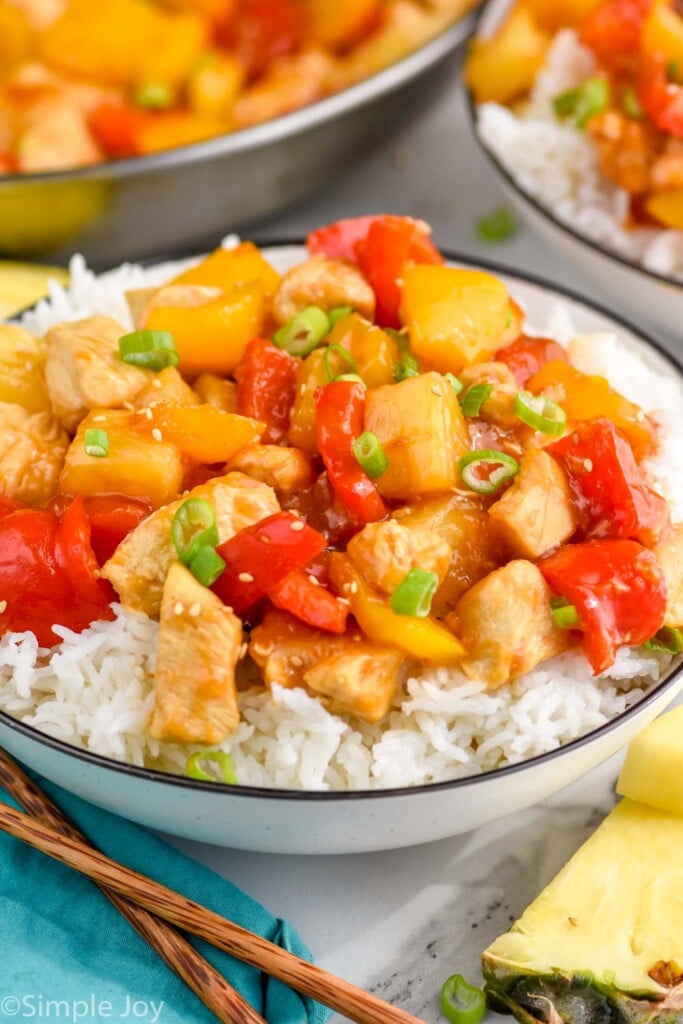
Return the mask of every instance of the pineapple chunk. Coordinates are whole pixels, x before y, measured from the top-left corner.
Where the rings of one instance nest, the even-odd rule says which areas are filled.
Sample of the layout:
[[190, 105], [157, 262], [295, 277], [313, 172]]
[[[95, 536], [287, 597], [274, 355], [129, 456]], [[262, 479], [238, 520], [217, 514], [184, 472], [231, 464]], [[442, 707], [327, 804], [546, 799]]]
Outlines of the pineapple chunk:
[[398, 384], [384, 386], [367, 391], [365, 429], [376, 434], [388, 459], [388, 469], [375, 481], [382, 496], [394, 499], [406, 499], [425, 494], [451, 490], [457, 484], [457, 459], [469, 449], [469, 437], [467, 427], [454, 391], [440, 373], [431, 372], [407, 379]]
[[0, 401], [20, 405], [30, 413], [44, 412], [51, 409], [45, 381], [44, 368], [47, 348], [44, 341], [35, 337], [18, 326], [8, 325], [0, 325]]
[[404, 268], [402, 300], [404, 319], [409, 329], [412, 351], [438, 371], [458, 373], [463, 367], [487, 360], [502, 345], [511, 309], [508, 293], [500, 280], [486, 272], [436, 265], [411, 265]]
[[350, 352], [356, 364], [356, 371], [361, 377], [369, 389], [394, 382], [394, 369], [401, 356], [398, 344], [394, 338], [356, 313], [352, 313], [337, 322], [328, 339], [328, 344], [341, 345]]
[[483, 972], [489, 994], [506, 1005], [520, 1021], [585, 1022], [619, 1021], [634, 1024], [677, 1024], [681, 1021], [683, 966], [683, 818], [624, 799], [504, 936], [500, 936], [483, 954]]
[[212, 592], [200, 584], [184, 566], [176, 561], [170, 568], [164, 585], [155, 673], [155, 705], [149, 733], [156, 740], [209, 744], [219, 743], [239, 725], [235, 671], [242, 642], [242, 622]]
[[169, 366], [154, 375], [144, 388], [140, 391], [132, 402], [134, 409], [144, 409], [163, 404], [196, 405], [200, 403], [200, 399], [193, 389], [187, 384], [178, 370], [173, 367]]
[[[113, 410], [94, 410], [80, 422], [77, 433], [68, 450], [60, 482], [61, 488], [67, 494], [87, 496], [110, 493], [146, 498], [156, 508], [174, 499], [181, 490], [183, 479], [183, 463], [180, 450], [173, 444], [142, 435], [131, 427], [131, 416], [127, 411]], [[88, 429], [105, 430], [109, 441], [108, 454], [102, 458], [87, 454], [85, 448], [85, 434]]]
[[617, 784], [617, 792], [622, 796], [683, 817], [683, 706], [679, 706], [648, 725], [630, 744]]
[[550, 41], [548, 35], [537, 27], [532, 13], [525, 5], [516, 4], [494, 35], [487, 39], [475, 38], [472, 42], [466, 65], [465, 78], [468, 86], [479, 103], [490, 101], [507, 104], [530, 90], [534, 83], [537, 74], [545, 60]]

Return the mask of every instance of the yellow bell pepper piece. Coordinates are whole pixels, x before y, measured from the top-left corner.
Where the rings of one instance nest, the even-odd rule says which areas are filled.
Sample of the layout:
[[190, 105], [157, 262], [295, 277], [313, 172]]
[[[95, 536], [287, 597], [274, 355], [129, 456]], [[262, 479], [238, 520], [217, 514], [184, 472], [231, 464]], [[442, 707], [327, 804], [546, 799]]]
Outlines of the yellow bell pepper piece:
[[450, 664], [459, 661], [465, 650], [456, 636], [434, 619], [400, 615], [393, 612], [388, 601], [373, 590], [347, 556], [337, 552], [332, 554], [330, 562], [330, 579], [337, 589], [349, 602], [351, 612], [365, 635], [372, 641], [385, 646], [399, 649], [411, 658], [439, 664]]
[[[356, 363], [357, 371], [369, 389], [393, 383], [394, 379], [394, 367], [400, 359], [399, 347], [394, 338], [356, 313], [352, 313], [338, 321], [328, 339], [329, 344], [341, 345], [349, 351]], [[343, 368], [338, 372], [346, 372]]]
[[142, 156], [203, 141], [229, 131], [231, 126], [225, 121], [177, 111], [172, 111], [168, 113], [151, 116], [140, 124], [136, 131], [135, 140], [138, 151]]
[[654, 0], [644, 20], [641, 37], [641, 48], [644, 55], [663, 58], [665, 62], [680, 62], [683, 56], [683, 19], [676, 11], [670, 0]]
[[[683, 231], [683, 188], [675, 188], [660, 191], [649, 195], [645, 202], [646, 211], [659, 222], [666, 227]], [[681, 51], [683, 54], [683, 43]]]
[[466, 83], [479, 103], [490, 101], [507, 104], [530, 90], [540, 69], [545, 61], [550, 42], [550, 36], [538, 28], [528, 7], [517, 4], [512, 10], [495, 34], [488, 39], [475, 38], [471, 44], [465, 67], [465, 77]]
[[432, 265], [411, 265], [404, 268], [403, 278], [402, 305], [404, 320], [409, 329], [412, 352], [438, 371], [457, 373], [465, 366], [488, 359], [501, 344], [510, 314], [510, 301], [505, 286], [496, 277], [481, 271]]
[[290, 444], [303, 450], [310, 455], [318, 455], [316, 419], [315, 390], [330, 382], [324, 363], [325, 349], [317, 349], [306, 358], [297, 371], [297, 387], [295, 401], [291, 411], [288, 438]]
[[260, 282], [267, 298], [272, 298], [280, 283], [280, 276], [263, 256], [258, 247], [251, 242], [243, 242], [232, 249], [218, 248], [204, 258], [201, 262], [178, 275], [170, 284], [193, 285], [219, 288], [224, 291], [228, 291], [236, 285], [256, 281]]
[[32, 32], [27, 14], [22, 10], [5, 1], [0, 0], [0, 66], [4, 72], [9, 71], [27, 56], [30, 48]]
[[569, 423], [601, 417], [609, 418], [629, 441], [638, 460], [656, 450], [657, 440], [655, 429], [639, 407], [629, 401], [611, 388], [607, 379], [597, 375], [586, 375], [564, 361], [558, 360], [546, 364], [528, 382], [527, 389], [536, 394], [542, 392], [560, 404], [566, 413]]
[[246, 446], [259, 440], [265, 429], [265, 424], [248, 417], [222, 411], [209, 404], [187, 405], [160, 404], [150, 409], [151, 417], [143, 411], [135, 422], [135, 428], [145, 434], [158, 437], [177, 446], [184, 455], [201, 464], [212, 464], [226, 462]]
[[331, 3], [327, 0], [303, 0], [306, 19], [313, 41], [327, 49], [339, 49], [347, 47], [365, 33], [378, 13], [381, 5], [377, 0], [346, 0], [342, 3]]
[[151, 310], [143, 326], [148, 329], [169, 331], [173, 334], [180, 357], [179, 367], [183, 374], [191, 376], [206, 372], [229, 375], [240, 361], [249, 341], [261, 333], [267, 313], [267, 305], [262, 285], [256, 282], [236, 286], [223, 296], [199, 306], [186, 308], [174, 307], [158, 307]]
[[187, 95], [190, 107], [197, 114], [208, 117], [219, 118], [228, 116], [237, 97], [244, 83], [245, 73], [243, 65], [232, 55], [213, 51], [202, 57], [193, 70], [187, 84]]
[[604, 2], [604, 0], [524, 0], [524, 6], [530, 11], [536, 23], [542, 30], [554, 33], [564, 28], [578, 27], [589, 12]]

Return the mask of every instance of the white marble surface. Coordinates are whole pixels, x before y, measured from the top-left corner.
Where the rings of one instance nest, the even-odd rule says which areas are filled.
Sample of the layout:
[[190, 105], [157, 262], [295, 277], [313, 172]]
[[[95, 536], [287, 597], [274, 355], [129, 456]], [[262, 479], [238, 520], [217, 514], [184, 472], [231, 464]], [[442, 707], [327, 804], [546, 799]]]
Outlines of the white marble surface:
[[[439, 1021], [438, 995], [441, 984], [450, 973], [461, 972], [478, 983], [480, 954], [552, 877], [611, 807], [618, 763], [612, 762], [549, 802], [516, 818], [469, 835], [422, 847], [388, 853], [327, 858], [278, 857], [223, 850], [177, 840], [176, 845], [240, 885], [275, 912], [294, 921], [322, 965], [380, 994], [431, 1022]], [[495, 179], [468, 133], [454, 68], [453, 91], [433, 108], [429, 116], [310, 202], [257, 229], [261, 238], [300, 237], [306, 230], [339, 217], [381, 210], [423, 217], [434, 225], [436, 241], [444, 246], [547, 276], [601, 301], [578, 271], [553, 255], [524, 228], [510, 241], [496, 246], [482, 244], [473, 232], [476, 219], [502, 202]]]

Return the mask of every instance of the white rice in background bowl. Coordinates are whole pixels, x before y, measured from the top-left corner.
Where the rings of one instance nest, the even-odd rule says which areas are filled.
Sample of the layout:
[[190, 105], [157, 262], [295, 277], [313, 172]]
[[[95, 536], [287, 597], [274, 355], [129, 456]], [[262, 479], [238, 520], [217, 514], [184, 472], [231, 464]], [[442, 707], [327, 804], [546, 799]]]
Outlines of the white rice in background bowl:
[[654, 273], [683, 282], [683, 231], [641, 227], [629, 230], [623, 226], [629, 203], [628, 195], [605, 177], [600, 169], [597, 148], [586, 133], [558, 119], [553, 108], [553, 100], [560, 94], [578, 86], [595, 72], [595, 62], [592, 53], [582, 46], [574, 30], [566, 29], [559, 32], [553, 41], [545, 65], [539, 73], [529, 100], [516, 112], [500, 104], [489, 102], [478, 105], [476, 129], [484, 145], [510, 173], [521, 190], [536, 200], [553, 216], [581, 234]]
[[[302, 689], [246, 689], [240, 696], [241, 724], [219, 748], [231, 754], [239, 783], [247, 786], [336, 791], [415, 786], [478, 774], [547, 753], [602, 726], [638, 702], [667, 673], [673, 659], [644, 649], [622, 648], [611, 670], [595, 679], [584, 655], [578, 649], [562, 654], [498, 690], [490, 691], [455, 668], [427, 667], [409, 678], [388, 719], [375, 727], [332, 714]], [[157, 622], [114, 605], [116, 616], [112, 622], [95, 622], [80, 635], [56, 626], [62, 641], [50, 651], [41, 651], [33, 634], [6, 634], [0, 641], [0, 711], [58, 740], [117, 761], [184, 775], [188, 755], [201, 748], [157, 742], [146, 733], [152, 706]], [[657, 419], [662, 443], [658, 454], [645, 465], [653, 486], [670, 501], [674, 521], [683, 520], [683, 383], [661, 358], [609, 333], [576, 335], [569, 306], [547, 298], [543, 315], [532, 332], [554, 337], [568, 345], [573, 363], [583, 371], [608, 376], [613, 386]], [[24, 316], [23, 326], [39, 335], [54, 323], [98, 313], [113, 315], [126, 327], [131, 326], [124, 291], [161, 283], [180, 269], [180, 263], [147, 269], [129, 264], [97, 277], [75, 256], [68, 290], [53, 283], [49, 297]], [[266, 255], [281, 271], [301, 256], [299, 248], [283, 247]], [[524, 301], [524, 282], [512, 279], [512, 295]], [[538, 288], [529, 284], [531, 301]]]

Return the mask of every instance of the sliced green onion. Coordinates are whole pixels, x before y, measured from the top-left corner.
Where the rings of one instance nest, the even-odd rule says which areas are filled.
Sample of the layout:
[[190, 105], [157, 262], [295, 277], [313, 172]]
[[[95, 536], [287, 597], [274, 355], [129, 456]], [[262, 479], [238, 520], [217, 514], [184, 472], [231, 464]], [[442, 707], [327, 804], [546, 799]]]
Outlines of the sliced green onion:
[[461, 393], [464, 387], [463, 383], [452, 373], [449, 372], [443, 375], [449, 384], [456, 395]]
[[441, 989], [441, 1008], [443, 1014], [451, 1024], [479, 1024], [486, 1012], [486, 997], [482, 990], [466, 982], [462, 975], [456, 974], [448, 978]]
[[589, 79], [579, 87], [560, 94], [553, 100], [553, 106], [556, 114], [562, 119], [572, 119], [578, 128], [585, 128], [589, 120], [606, 109], [609, 103], [610, 95], [609, 85], [606, 79], [597, 77]]
[[681, 61], [678, 59], [672, 59], [667, 63], [666, 70], [668, 81], [674, 84], [680, 84], [681, 78]]
[[474, 417], [478, 416], [483, 405], [493, 392], [493, 386], [489, 383], [482, 383], [471, 386], [460, 399], [461, 409], [464, 416], [469, 417]]
[[514, 405], [514, 412], [521, 421], [532, 428], [547, 435], [558, 436], [562, 434], [565, 428], [567, 420], [566, 413], [558, 403], [542, 395], [536, 396], [525, 390], [521, 390], [516, 395]]
[[329, 320], [330, 330], [334, 328], [339, 321], [353, 313], [353, 307], [349, 306], [340, 306], [332, 309], [327, 312], [328, 322]]
[[653, 651], [675, 655], [680, 653], [683, 649], [683, 632], [678, 629], [670, 627], [663, 627], [649, 640], [644, 645], [645, 648]]
[[418, 376], [420, 372], [420, 364], [416, 357], [411, 353], [406, 350], [402, 356], [401, 360], [394, 365], [393, 372], [394, 380], [398, 382], [413, 377]]
[[343, 374], [335, 378], [333, 382], [351, 382], [360, 384], [364, 389], [366, 386], [364, 381], [358, 374], [352, 373], [347, 374]]
[[171, 86], [163, 82], [150, 82], [140, 86], [134, 91], [133, 100], [136, 106], [146, 109], [162, 110], [171, 107], [174, 103], [176, 99], [175, 93]]
[[219, 542], [219, 538], [215, 513], [212, 507], [207, 501], [197, 498], [189, 498], [176, 510], [172, 524], [172, 537], [179, 560], [190, 568], [193, 560], [201, 548], [206, 547], [215, 548]]
[[366, 431], [354, 440], [352, 444], [353, 452], [358, 463], [368, 476], [372, 479], [378, 478], [387, 470], [388, 460], [376, 435], [370, 431]]
[[329, 381], [331, 382], [337, 379], [337, 375], [333, 372], [331, 364], [331, 357], [334, 355], [341, 359], [347, 365], [349, 373], [355, 373], [357, 368], [355, 359], [348, 350], [339, 344], [327, 345], [323, 358], [324, 367]]
[[330, 331], [330, 322], [326, 313], [318, 307], [310, 306], [297, 315], [275, 333], [272, 340], [276, 347], [283, 349], [293, 356], [304, 357], [310, 354], [323, 340]]
[[572, 629], [576, 627], [580, 621], [577, 609], [570, 601], [558, 596], [553, 596], [550, 601], [551, 607], [551, 618], [556, 628], [563, 629]]
[[196, 551], [189, 564], [190, 571], [200, 583], [206, 587], [211, 587], [226, 569], [226, 563], [212, 545], [204, 544]]
[[622, 99], [622, 107], [627, 116], [633, 119], [639, 120], [643, 120], [643, 111], [638, 99], [635, 91], [632, 87], [628, 87], [623, 94]]
[[497, 243], [502, 242], [513, 236], [518, 231], [518, 222], [514, 213], [508, 207], [500, 207], [479, 218], [475, 225], [476, 233], [481, 240], [488, 243]]
[[222, 782], [228, 784], [236, 784], [237, 780], [231, 755], [225, 752], [215, 750], [199, 752], [192, 755], [186, 761], [186, 775], [192, 779], [211, 782]]
[[520, 465], [513, 457], [501, 451], [490, 449], [484, 449], [468, 452], [458, 460], [458, 470], [463, 483], [472, 490], [479, 494], [488, 495], [495, 493], [503, 484], [518, 474], [520, 470]]
[[109, 437], [107, 432], [101, 429], [90, 428], [92, 429], [86, 429], [84, 436], [84, 448], [87, 455], [95, 457], [107, 457], [109, 449]]
[[420, 568], [416, 568], [409, 571], [393, 592], [390, 599], [391, 608], [397, 615], [414, 616], [422, 618], [427, 617], [430, 613], [433, 596], [439, 583], [438, 574]]
[[128, 364], [137, 366], [155, 371], [159, 371], [169, 366], [177, 366], [179, 362], [179, 356], [173, 334], [167, 331], [145, 330], [138, 330], [123, 336], [119, 339], [119, 353], [122, 360]]

